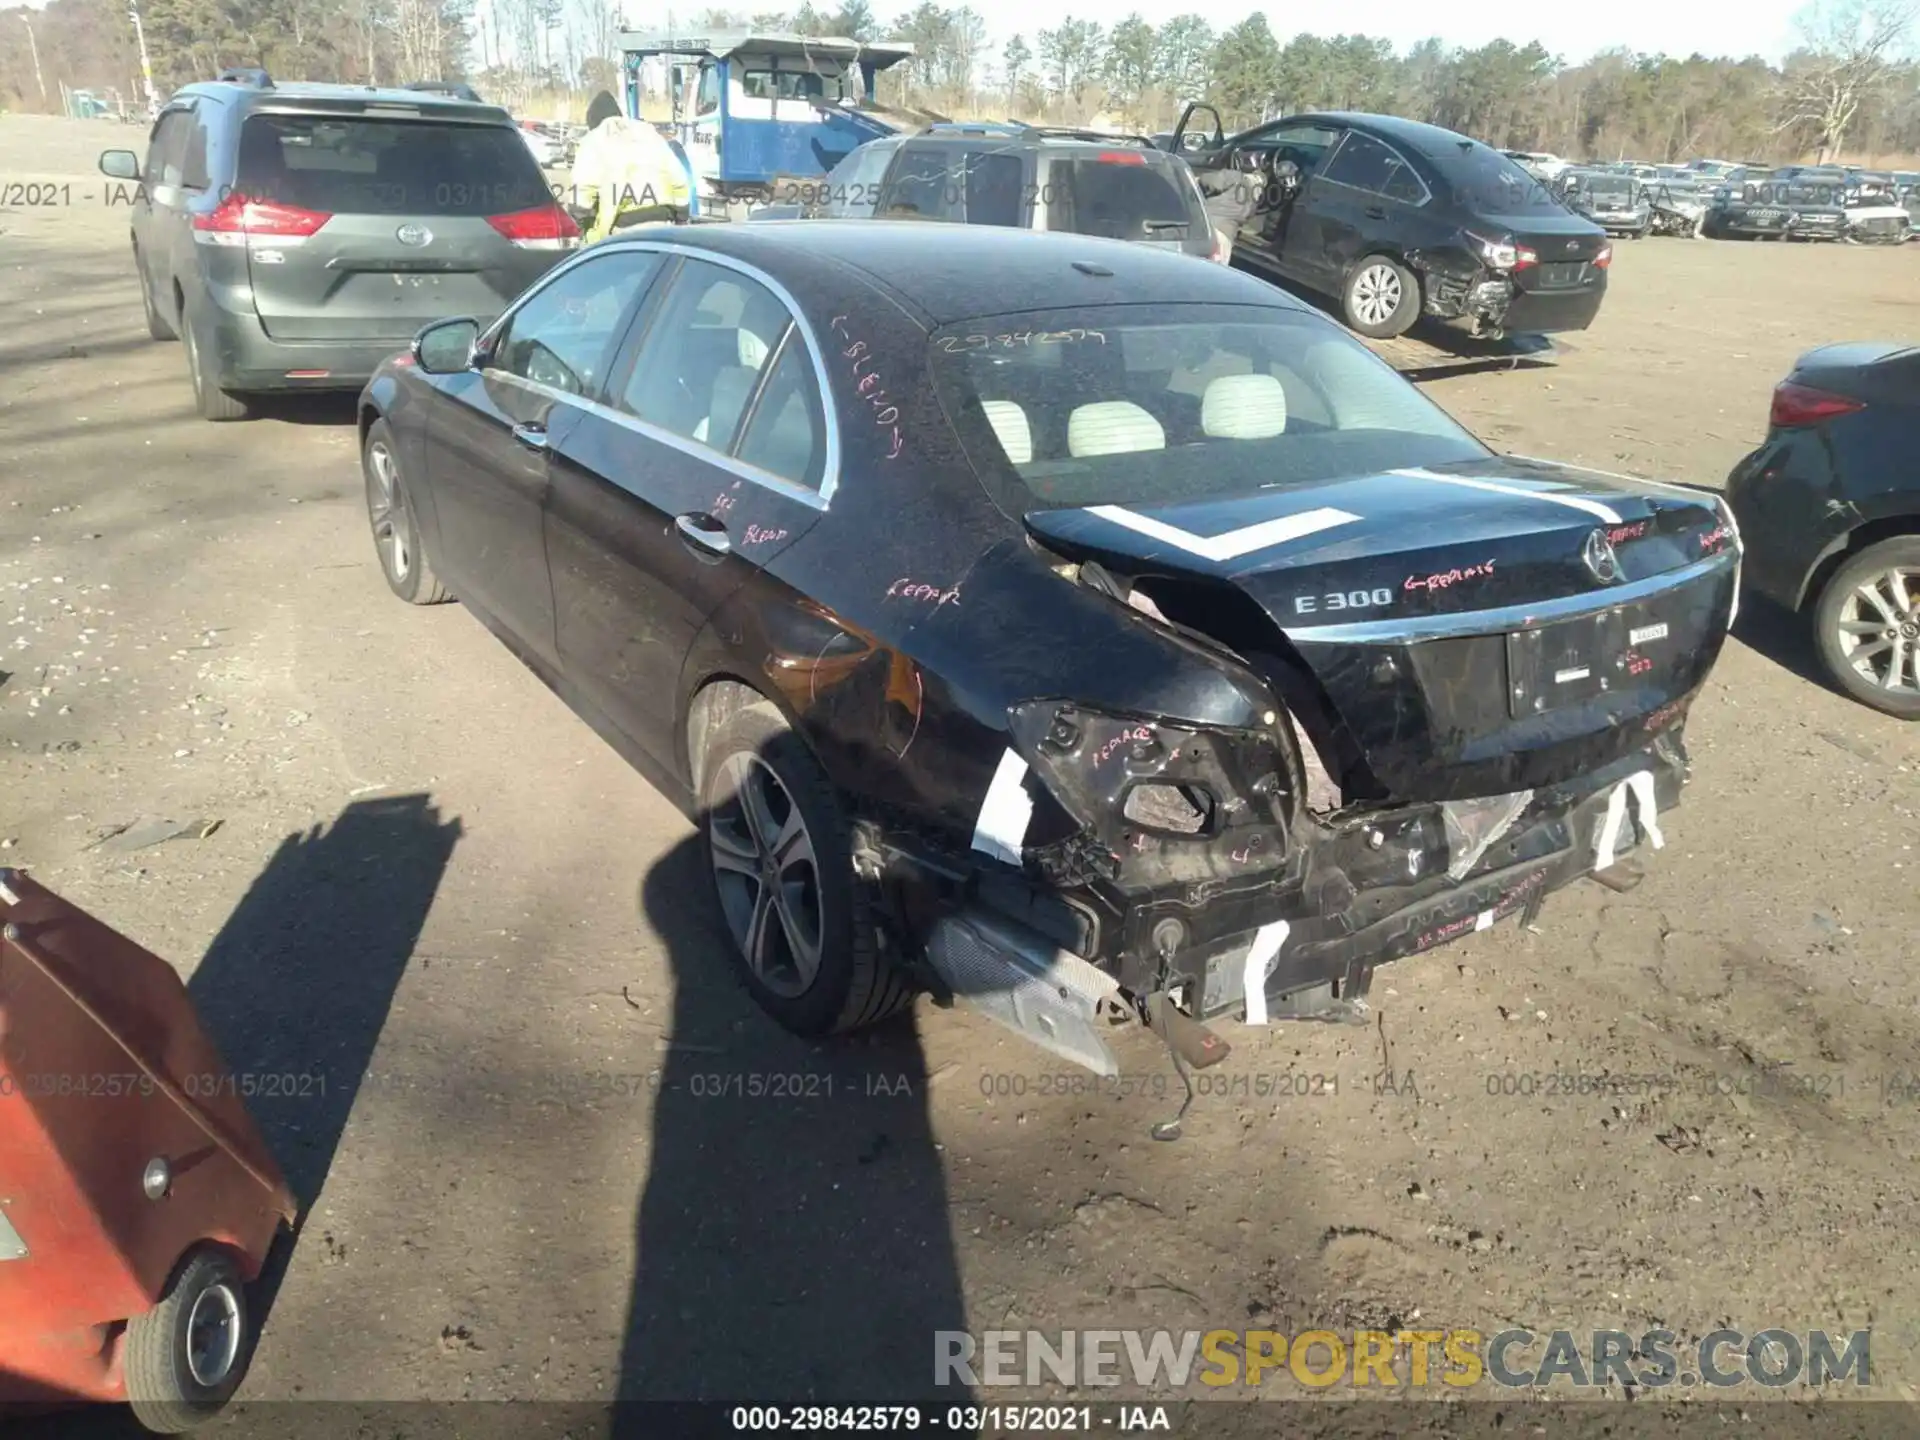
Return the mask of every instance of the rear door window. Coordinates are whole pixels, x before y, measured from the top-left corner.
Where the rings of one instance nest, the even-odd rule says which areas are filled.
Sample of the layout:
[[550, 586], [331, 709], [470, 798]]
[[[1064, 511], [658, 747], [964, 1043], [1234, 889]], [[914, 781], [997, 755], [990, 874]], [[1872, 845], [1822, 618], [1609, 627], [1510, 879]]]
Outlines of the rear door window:
[[1358, 132], [1350, 132], [1323, 172], [1325, 180], [1408, 203], [1419, 204], [1425, 197], [1425, 187], [1400, 155], [1385, 143]]
[[903, 148], [885, 186], [881, 216], [885, 218], [910, 218], [934, 220], [956, 220], [961, 218], [961, 190], [952, 179], [950, 161], [960, 153], [945, 145], [908, 146]]
[[897, 148], [892, 142], [873, 142], [858, 147], [839, 162], [820, 185], [822, 196], [821, 214], [828, 218], [871, 218], [880, 200], [881, 182]]
[[183, 182], [183, 163], [192, 120], [191, 112], [183, 108], [165, 112], [156, 124], [151, 136], [145, 168], [145, 180], [151, 185], [180, 186]]
[[1046, 206], [1047, 229], [1131, 241], [1184, 239], [1207, 229], [1197, 196], [1170, 165], [1153, 165], [1144, 154], [1123, 150], [1112, 157], [1054, 158], [1041, 197]]
[[237, 190], [320, 213], [457, 217], [484, 217], [540, 207], [552, 201], [548, 187], [524, 140], [511, 127], [379, 118], [256, 114], [242, 125]]
[[724, 453], [729, 451], [765, 370], [780, 350], [792, 317], [783, 303], [759, 282], [728, 268], [705, 261], [685, 260], [648, 323], [617, 406], [636, 418]]
[[964, 214], [968, 223], [1018, 228], [1024, 224], [1024, 184], [1025, 162], [1017, 152], [961, 152], [964, 169]]

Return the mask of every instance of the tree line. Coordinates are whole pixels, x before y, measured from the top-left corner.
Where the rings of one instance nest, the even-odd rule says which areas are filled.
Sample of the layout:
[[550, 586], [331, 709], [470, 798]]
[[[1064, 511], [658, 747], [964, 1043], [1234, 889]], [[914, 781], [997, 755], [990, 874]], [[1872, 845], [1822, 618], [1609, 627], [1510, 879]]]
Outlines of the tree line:
[[[1803, 155], [1920, 156], [1920, 63], [1913, 54], [1913, 0], [1820, 0], [1799, 18], [1800, 46], [1777, 66], [1757, 57], [1668, 56], [1621, 47], [1572, 64], [1535, 42], [1453, 47], [1431, 38], [1405, 46], [1367, 35], [1278, 37], [1262, 11], [1220, 28], [1196, 11], [1155, 26], [1136, 12], [1109, 24], [1071, 15], [995, 43], [978, 11], [928, 1], [883, 20], [868, 0], [850, 0], [830, 11], [805, 3], [796, 11], [704, 10], [673, 17], [680, 29], [752, 28], [914, 43], [915, 58], [883, 74], [884, 99], [943, 114], [1169, 129], [1188, 100], [1213, 103], [1230, 129], [1306, 108], [1370, 110], [1430, 121], [1501, 146], [1587, 158], [1782, 160]], [[228, 65], [263, 64], [277, 76], [368, 83], [464, 76], [502, 104], [614, 85], [619, 21], [615, 0], [147, 0], [140, 11], [159, 93]], [[52, 0], [43, 10], [0, 9], [0, 107], [57, 110], [59, 84], [127, 92], [141, 71], [125, 0]]]

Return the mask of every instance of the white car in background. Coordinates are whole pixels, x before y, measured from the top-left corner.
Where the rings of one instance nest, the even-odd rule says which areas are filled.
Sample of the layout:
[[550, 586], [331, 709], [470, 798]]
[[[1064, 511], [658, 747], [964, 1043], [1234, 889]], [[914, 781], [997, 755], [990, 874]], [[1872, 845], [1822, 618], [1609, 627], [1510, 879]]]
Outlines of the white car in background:
[[530, 128], [526, 122], [519, 124], [519, 134], [542, 169], [552, 168], [560, 162], [559, 148], [553, 139], [540, 131]]
[[1514, 161], [1535, 178], [1543, 182], [1550, 182], [1556, 179], [1571, 167], [1572, 163], [1547, 152], [1525, 152], [1509, 150], [1502, 152], [1506, 157]]

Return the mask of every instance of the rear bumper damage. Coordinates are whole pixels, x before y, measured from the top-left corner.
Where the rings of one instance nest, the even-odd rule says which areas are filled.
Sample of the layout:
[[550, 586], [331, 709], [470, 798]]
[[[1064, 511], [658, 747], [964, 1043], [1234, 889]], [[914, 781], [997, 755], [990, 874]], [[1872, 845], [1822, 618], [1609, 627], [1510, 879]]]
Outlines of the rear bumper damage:
[[[1300, 812], [1289, 843], [1255, 822], [1232, 841], [1165, 848], [1155, 860], [1137, 854], [1101, 867], [1086, 836], [1032, 853], [1025, 882], [965, 883], [922, 932], [934, 990], [969, 1003], [1042, 1048], [1102, 1075], [1118, 1072], [1102, 1034], [1118, 1018], [1145, 1018], [1156, 996], [1165, 996], [1185, 1015], [1198, 1021], [1350, 1018], [1379, 966], [1429, 950], [1514, 916], [1533, 915], [1547, 895], [1589, 875], [1621, 876], [1634, 850], [1664, 845], [1660, 818], [1677, 804], [1688, 777], [1681, 702], [1649, 719], [1647, 744], [1607, 766], [1567, 783], [1490, 799], [1344, 810], [1324, 819]], [[1223, 844], [1237, 847], [1222, 857], [1196, 857]], [[1051, 883], [1031, 884], [1038, 869]]]
[[1469, 278], [1431, 273], [1426, 278], [1424, 312], [1431, 317], [1463, 325], [1474, 335], [1545, 334], [1589, 329], [1598, 313], [1605, 295], [1605, 281], [1590, 281], [1578, 287], [1561, 290], [1528, 290], [1519, 288], [1509, 276], [1483, 268]]

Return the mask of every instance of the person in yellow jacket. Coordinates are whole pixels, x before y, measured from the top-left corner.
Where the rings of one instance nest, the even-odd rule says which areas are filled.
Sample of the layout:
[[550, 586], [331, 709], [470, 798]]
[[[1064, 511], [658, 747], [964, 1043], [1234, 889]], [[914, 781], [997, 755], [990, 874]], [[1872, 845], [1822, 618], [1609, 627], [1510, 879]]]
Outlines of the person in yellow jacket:
[[614, 231], [635, 224], [666, 221], [682, 223], [687, 219], [691, 195], [688, 173], [663, 136], [651, 124], [626, 117], [611, 94], [603, 90], [595, 96], [587, 111], [588, 134], [581, 140], [571, 172], [577, 205], [593, 212], [583, 240], [588, 244], [604, 239]]

